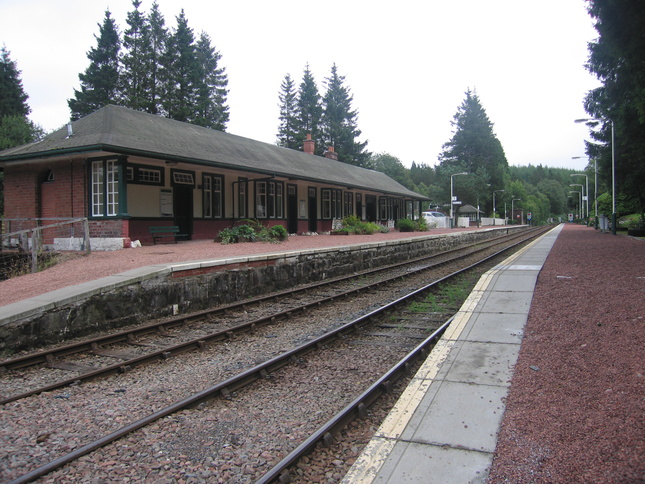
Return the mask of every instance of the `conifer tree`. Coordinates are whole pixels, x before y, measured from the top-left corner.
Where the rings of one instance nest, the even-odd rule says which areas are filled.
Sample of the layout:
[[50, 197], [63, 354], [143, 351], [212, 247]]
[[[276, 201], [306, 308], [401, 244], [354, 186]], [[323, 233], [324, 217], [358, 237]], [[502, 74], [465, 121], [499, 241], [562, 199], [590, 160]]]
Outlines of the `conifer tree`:
[[229, 119], [229, 109], [226, 103], [228, 92], [227, 88], [228, 79], [224, 68], [218, 65], [222, 55], [211, 46], [211, 39], [207, 33], [202, 32], [196, 46], [197, 73], [196, 78], [196, 98], [195, 111], [190, 122], [199, 125], [222, 131], [226, 131], [226, 125]]
[[338, 154], [338, 159], [343, 162], [359, 166], [367, 166], [371, 153], [366, 151], [367, 142], [360, 142], [356, 140], [362, 135], [357, 126], [357, 111], [352, 109], [353, 97], [344, 85], [345, 77], [338, 74], [337, 66], [333, 63], [330, 76], [326, 80], [327, 90], [323, 98], [323, 111], [321, 127], [323, 141], [326, 147], [332, 146]]
[[99, 36], [94, 36], [98, 44], [87, 53], [90, 64], [84, 73], [78, 74], [81, 82], [81, 91], [74, 90], [74, 99], [68, 100], [72, 119], [76, 119], [91, 113], [104, 106], [111, 103], [120, 104], [119, 85], [119, 76], [120, 66], [119, 61], [120, 39], [116, 23], [112, 18], [110, 11], [106, 10], [103, 24], [99, 26]]
[[30, 109], [27, 103], [28, 96], [24, 91], [20, 76], [21, 72], [19, 71], [15, 62], [11, 60], [10, 53], [3, 44], [0, 54], [0, 118], [7, 116], [26, 116], [30, 113]]
[[167, 117], [187, 123], [194, 115], [194, 107], [197, 95], [198, 73], [198, 65], [196, 57], [196, 49], [193, 31], [189, 26], [183, 8], [177, 18], [177, 28], [169, 38], [163, 59], [164, 73], [163, 81], [164, 85], [162, 103]]
[[319, 155], [323, 153], [323, 144], [320, 132], [320, 124], [322, 112], [321, 98], [313, 76], [307, 63], [304, 71], [302, 81], [299, 87], [297, 102], [298, 115], [297, 117], [296, 144], [301, 151], [308, 132], [311, 136], [315, 143], [315, 154]]
[[282, 82], [279, 97], [279, 125], [277, 139], [277, 145], [292, 149], [302, 149], [302, 143], [299, 144], [297, 140], [297, 118], [298, 114], [297, 105], [297, 95], [295, 89], [295, 85], [290, 74], [286, 74]]
[[[465, 94], [466, 96], [453, 118], [452, 124], [454, 128], [452, 139], [443, 145], [443, 150], [440, 155], [441, 167], [444, 173], [468, 172], [470, 176], [459, 181], [461, 186], [470, 186], [471, 198], [475, 198], [479, 194], [487, 194], [487, 191], [504, 189], [508, 181], [509, 175], [508, 163], [502, 146], [493, 131], [493, 125], [489, 119], [476, 93], [469, 89]], [[490, 185], [490, 190], [485, 190], [486, 185]]]
[[169, 36], [168, 31], [165, 26], [165, 19], [159, 10], [158, 3], [155, 1], [147, 18], [149, 27], [150, 43], [150, 50], [149, 54], [150, 58], [149, 89], [150, 108], [149, 112], [153, 114], [160, 114], [164, 111], [161, 102], [163, 72], [162, 61], [163, 56], [166, 49], [166, 44]]
[[140, 12], [139, 8], [141, 4], [141, 0], [132, 0], [134, 10], [128, 13], [127, 18], [128, 28], [124, 31], [123, 46], [125, 52], [121, 59], [123, 70], [120, 79], [123, 105], [136, 110], [152, 112], [152, 100], [150, 95], [151, 87], [150, 76], [153, 71], [151, 53], [152, 49], [149, 23], [145, 15]]

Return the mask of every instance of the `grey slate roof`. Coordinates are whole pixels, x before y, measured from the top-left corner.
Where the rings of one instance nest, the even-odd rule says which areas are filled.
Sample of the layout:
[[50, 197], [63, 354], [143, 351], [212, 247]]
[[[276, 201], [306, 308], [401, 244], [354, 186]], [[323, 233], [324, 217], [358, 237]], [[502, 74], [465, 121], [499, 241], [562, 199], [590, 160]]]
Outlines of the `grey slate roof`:
[[258, 173], [326, 183], [348, 187], [366, 189], [416, 199], [428, 198], [406, 188], [383, 173], [320, 157], [262, 142], [113, 105], [109, 105], [72, 123], [73, 135], [69, 138], [66, 126], [47, 136], [41, 141], [5, 150], [0, 152], [0, 167], [13, 161], [30, 160], [55, 156], [102, 151], [194, 163], [216, 167], [223, 167]]

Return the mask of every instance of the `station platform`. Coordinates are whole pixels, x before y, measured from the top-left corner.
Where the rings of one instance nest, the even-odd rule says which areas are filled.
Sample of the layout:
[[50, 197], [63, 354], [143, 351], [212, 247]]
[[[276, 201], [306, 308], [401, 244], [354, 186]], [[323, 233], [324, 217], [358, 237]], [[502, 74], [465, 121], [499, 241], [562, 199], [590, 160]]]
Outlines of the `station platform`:
[[460, 483], [485, 482], [492, 462], [505, 409], [505, 405], [530, 309], [537, 278], [557, 237], [564, 226], [560, 225], [484, 274], [462, 306], [448, 329], [414, 377], [395, 406], [343, 480], [342, 483]]

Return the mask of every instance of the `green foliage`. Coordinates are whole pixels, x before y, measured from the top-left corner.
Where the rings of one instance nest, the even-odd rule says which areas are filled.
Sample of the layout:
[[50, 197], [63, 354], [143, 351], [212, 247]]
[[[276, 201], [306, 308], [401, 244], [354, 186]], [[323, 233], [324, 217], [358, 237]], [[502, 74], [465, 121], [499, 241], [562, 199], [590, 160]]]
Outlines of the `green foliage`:
[[[597, 76], [602, 85], [588, 93], [585, 99], [585, 109], [590, 116], [602, 121], [590, 124], [590, 135], [594, 142], [587, 144], [587, 155], [598, 163], [599, 180], [612, 180], [612, 164], [615, 169], [616, 196], [623, 195], [635, 201], [639, 212], [645, 211], [645, 111], [645, 67], [642, 54], [645, 50], [645, 38], [642, 34], [642, 27], [645, 22], [645, 12], [641, 3], [629, 0], [589, 0], [588, 10], [594, 22], [598, 35], [597, 39], [588, 44], [589, 51], [588, 70]], [[603, 190], [612, 188], [605, 183]], [[617, 213], [631, 213], [621, 211], [616, 207]]]
[[74, 90], [74, 98], [67, 101], [71, 112], [71, 118], [75, 120], [91, 113], [109, 104], [119, 104], [120, 100], [119, 86], [120, 54], [121, 43], [116, 23], [112, 18], [109, 10], [106, 10], [103, 24], [99, 26], [99, 37], [95, 36], [98, 44], [87, 53], [90, 64], [86, 70], [78, 76], [81, 83], [81, 91]]
[[264, 226], [262, 223], [254, 219], [242, 220], [242, 224], [236, 226], [223, 229], [218, 233], [218, 237], [223, 245], [240, 242], [254, 242], [258, 241], [271, 243], [284, 241], [288, 238], [288, 234], [284, 226], [278, 225], [269, 228]]
[[410, 219], [401, 219], [397, 221], [397, 227], [400, 232], [413, 232], [416, 230], [417, 226], [416, 222]]
[[333, 232], [336, 234], [345, 234], [368, 235], [378, 232], [389, 232], [389, 228], [370, 222], [364, 222], [358, 217], [354, 215], [346, 216], [342, 221], [341, 228]]
[[[210, 37], [202, 32], [197, 42], [183, 10], [177, 18], [177, 27], [170, 33], [165, 27], [163, 18], [155, 1], [148, 16], [139, 11], [141, 0], [133, 0], [133, 11], [128, 13], [127, 22], [128, 26], [121, 41], [116, 23], [107, 11], [97, 39], [97, 46], [88, 53], [90, 64], [84, 73], [80, 74], [81, 88], [68, 103], [74, 120], [86, 115], [108, 104], [115, 104], [155, 114], [160, 114], [177, 120], [224, 131], [229, 120], [229, 109], [227, 105], [228, 81], [225, 69], [219, 66], [221, 55], [212, 47]], [[121, 55], [121, 45], [125, 52]]]
[[0, 119], [10, 116], [16, 116], [24, 118], [30, 113], [30, 109], [27, 103], [28, 95], [24, 92], [20, 76], [21, 72], [18, 68], [16, 62], [11, 60], [9, 52], [4, 45], [0, 51]]
[[408, 170], [398, 158], [386, 153], [381, 153], [371, 158], [369, 162], [370, 168], [385, 174], [407, 188], [414, 189], [414, 184], [411, 179], [410, 170]]
[[277, 145], [292, 149], [302, 149], [302, 144], [305, 139], [298, 139], [297, 133], [298, 125], [297, 94], [295, 90], [295, 85], [290, 74], [286, 74], [282, 82], [279, 97], [280, 104], [279, 105], [279, 125], [277, 139]]

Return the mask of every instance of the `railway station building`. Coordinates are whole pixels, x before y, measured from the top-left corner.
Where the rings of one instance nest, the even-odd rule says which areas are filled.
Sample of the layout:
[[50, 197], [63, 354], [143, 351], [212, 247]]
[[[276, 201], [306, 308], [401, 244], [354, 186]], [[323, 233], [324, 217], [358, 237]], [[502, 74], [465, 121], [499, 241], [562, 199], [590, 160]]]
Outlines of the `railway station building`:
[[[383, 173], [338, 162], [332, 147], [324, 157], [314, 155], [313, 141], [307, 140], [302, 152], [113, 105], [109, 105], [48, 135], [40, 141], [0, 152], [0, 169], [4, 170], [5, 233], [28, 228], [29, 224], [47, 225], [50, 220], [88, 218], [92, 248], [114, 249], [128, 247], [133, 240], [152, 243], [150, 227], [175, 226], [189, 239], [214, 239], [222, 229], [252, 217], [269, 226], [282, 224], [290, 234], [329, 232], [344, 216], [355, 215], [364, 220], [388, 224], [402, 218], [418, 218], [425, 197], [406, 188]], [[43, 231], [44, 242], [57, 248], [76, 243], [76, 235], [59, 227]]]

